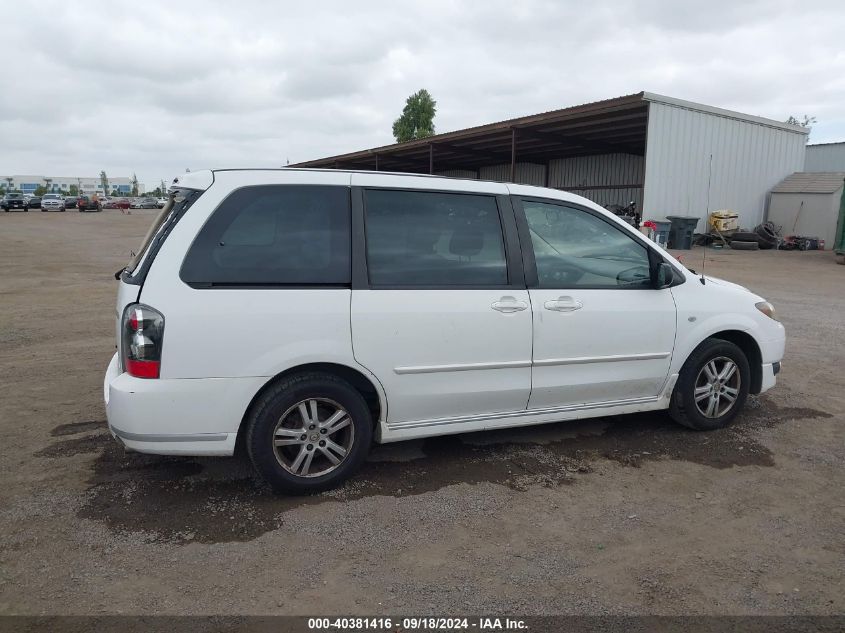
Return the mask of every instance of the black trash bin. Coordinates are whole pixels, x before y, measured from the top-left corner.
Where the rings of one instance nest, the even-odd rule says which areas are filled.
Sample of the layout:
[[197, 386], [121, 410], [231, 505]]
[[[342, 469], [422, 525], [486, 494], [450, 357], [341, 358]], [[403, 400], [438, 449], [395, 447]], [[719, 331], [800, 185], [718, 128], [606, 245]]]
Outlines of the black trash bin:
[[668, 248], [675, 249], [688, 250], [692, 248], [692, 244], [693, 236], [700, 218], [681, 216], [665, 216], [671, 223], [668, 240]]

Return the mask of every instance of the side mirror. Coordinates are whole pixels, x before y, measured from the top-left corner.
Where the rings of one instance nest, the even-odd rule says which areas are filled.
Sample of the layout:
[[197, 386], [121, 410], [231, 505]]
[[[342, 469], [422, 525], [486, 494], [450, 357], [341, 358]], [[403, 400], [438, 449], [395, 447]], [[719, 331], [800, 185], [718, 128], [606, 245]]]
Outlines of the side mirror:
[[674, 270], [667, 262], [659, 262], [656, 267], [654, 282], [655, 289], [663, 289], [671, 286], [674, 280]]

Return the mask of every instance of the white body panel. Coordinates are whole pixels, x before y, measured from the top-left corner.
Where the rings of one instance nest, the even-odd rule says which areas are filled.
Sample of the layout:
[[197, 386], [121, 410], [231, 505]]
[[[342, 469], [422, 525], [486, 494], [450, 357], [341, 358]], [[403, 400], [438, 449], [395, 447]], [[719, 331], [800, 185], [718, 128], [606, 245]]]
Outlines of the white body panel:
[[[656, 245], [652, 247], [683, 274], [685, 283], [666, 290], [563, 290], [511, 289], [387, 290], [336, 288], [192, 288], [180, 280], [179, 271], [186, 252], [211, 213], [234, 189], [255, 184], [327, 184], [525, 195], [568, 201], [598, 210], [625, 231], [638, 235], [634, 229], [578, 195], [535, 187], [407, 175], [284, 169], [200, 172], [184, 175], [182, 185], [207, 189], [172, 230], [152, 263], [142, 288], [120, 281], [115, 315], [118, 320], [125, 306], [138, 300], [162, 312], [165, 324], [160, 379], [140, 379], [124, 374], [116, 357], [109, 366], [103, 388], [110, 428], [129, 449], [152, 453], [231, 455], [240, 424], [254, 396], [278, 374], [310, 363], [331, 363], [358, 371], [374, 386], [380, 402], [381, 419], [376, 422], [376, 439], [385, 442], [427, 436], [667, 408], [680, 368], [693, 349], [711, 335], [730, 329], [751, 334], [761, 350], [762, 391], [775, 385], [774, 366], [784, 354], [784, 328], [754, 308], [760, 298], [735, 284], [710, 279], [705, 285]], [[544, 310], [545, 302], [569, 295], [583, 304], [575, 313]], [[490, 307], [507, 296], [526, 307], [506, 314]]]
[[[356, 360], [377, 376], [390, 397], [387, 421], [391, 423], [434, 418], [520, 410], [526, 407], [531, 386], [531, 316], [528, 291], [494, 290], [354, 290], [352, 305], [353, 342]], [[492, 309], [490, 305], [508, 295], [527, 307], [520, 312], [504, 313]]]
[[[530, 293], [534, 319], [534, 348], [531, 398], [529, 404], [530, 409], [657, 396], [664, 387], [668, 374], [674, 342], [676, 325], [675, 305], [670, 290], [532, 289]], [[583, 307], [571, 311], [563, 312], [546, 309], [546, 303], [565, 299]]]

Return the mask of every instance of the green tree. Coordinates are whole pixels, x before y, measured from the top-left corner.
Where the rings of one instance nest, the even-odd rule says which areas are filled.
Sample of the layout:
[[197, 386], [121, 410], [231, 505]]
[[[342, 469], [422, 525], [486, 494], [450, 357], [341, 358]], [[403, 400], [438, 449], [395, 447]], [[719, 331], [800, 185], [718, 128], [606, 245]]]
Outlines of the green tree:
[[78, 185], [70, 185], [69, 188], [69, 195], [73, 196], [77, 196], [79, 194], [79, 190], [77, 186]]
[[799, 118], [794, 116], [790, 116], [786, 121], [787, 124], [797, 125], [805, 127], [809, 127], [813, 124], [817, 122], [817, 118], [813, 116], [809, 116], [805, 114], [802, 118]]
[[107, 175], [105, 171], [101, 171], [99, 176], [100, 178], [103, 194], [107, 194], [109, 190], [109, 183]]
[[42, 185], [40, 185], [35, 189], [34, 194], [36, 197], [40, 197], [49, 192], [48, 188]]
[[134, 172], [131, 180], [132, 188], [131, 192], [133, 197], [137, 197], [139, 194], [139, 185], [137, 177]]
[[425, 88], [407, 98], [401, 116], [393, 122], [393, 134], [397, 142], [404, 142], [434, 135], [435, 130], [433, 121], [436, 113], [436, 102]]

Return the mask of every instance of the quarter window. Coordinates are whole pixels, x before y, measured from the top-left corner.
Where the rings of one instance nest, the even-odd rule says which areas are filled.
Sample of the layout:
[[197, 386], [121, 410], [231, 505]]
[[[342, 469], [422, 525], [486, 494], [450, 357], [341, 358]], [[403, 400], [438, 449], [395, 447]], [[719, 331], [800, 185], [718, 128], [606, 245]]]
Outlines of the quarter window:
[[351, 246], [349, 191], [346, 187], [330, 186], [268, 185], [242, 188], [232, 193], [218, 208], [202, 228], [186, 256], [180, 275], [185, 283], [203, 285], [349, 285], [351, 278], [350, 250]]
[[523, 205], [534, 251], [540, 288], [651, 288], [648, 249], [608, 221], [577, 208], [542, 202], [523, 200]]
[[365, 196], [367, 259], [370, 283], [374, 285], [460, 287], [508, 285], [508, 277], [501, 221], [495, 197], [479, 195], [390, 190], [367, 190]]

